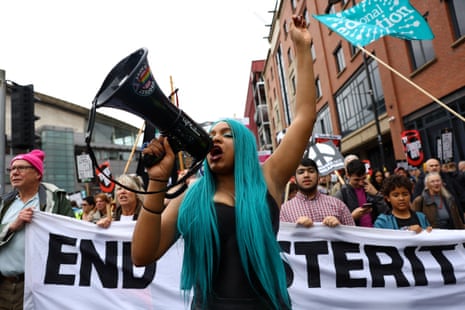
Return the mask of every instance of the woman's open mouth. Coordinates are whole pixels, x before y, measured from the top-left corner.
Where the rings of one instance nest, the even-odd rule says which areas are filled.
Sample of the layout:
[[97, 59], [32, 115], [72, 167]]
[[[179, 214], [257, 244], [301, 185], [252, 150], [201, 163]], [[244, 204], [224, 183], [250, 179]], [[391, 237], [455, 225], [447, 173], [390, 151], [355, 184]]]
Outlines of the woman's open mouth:
[[218, 146], [213, 146], [209, 154], [212, 161], [215, 161], [222, 157], [223, 152], [222, 149]]

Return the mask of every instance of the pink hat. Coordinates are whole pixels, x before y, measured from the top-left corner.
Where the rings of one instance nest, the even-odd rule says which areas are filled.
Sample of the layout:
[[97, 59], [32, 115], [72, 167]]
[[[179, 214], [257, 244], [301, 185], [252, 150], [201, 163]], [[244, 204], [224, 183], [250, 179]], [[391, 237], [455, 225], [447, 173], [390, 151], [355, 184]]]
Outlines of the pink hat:
[[19, 160], [24, 160], [28, 162], [38, 171], [41, 176], [43, 175], [43, 162], [45, 157], [45, 153], [41, 150], [37, 149], [35, 149], [30, 152], [24, 154], [20, 154], [14, 157], [10, 162], [10, 166], [12, 165], [14, 161]]

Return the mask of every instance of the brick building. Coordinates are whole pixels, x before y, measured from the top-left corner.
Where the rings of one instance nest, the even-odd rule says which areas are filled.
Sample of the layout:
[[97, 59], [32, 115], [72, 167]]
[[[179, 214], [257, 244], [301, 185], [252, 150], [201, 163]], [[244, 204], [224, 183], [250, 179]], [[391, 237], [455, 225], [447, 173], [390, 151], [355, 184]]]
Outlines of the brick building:
[[[292, 43], [287, 31], [291, 14], [301, 14], [307, 19], [313, 40], [310, 48], [314, 61], [316, 84], [308, 87], [317, 87], [317, 121], [313, 133], [342, 135], [342, 154], [355, 153], [364, 159], [369, 159], [373, 167], [380, 167], [383, 163], [390, 171], [400, 162], [405, 162], [406, 156], [401, 136], [407, 130], [419, 130], [424, 158], [437, 157], [458, 162], [465, 159], [465, 144], [461, 143], [465, 132], [465, 123], [459, 116], [465, 115], [465, 20], [465, 4], [462, 0], [436, 1], [411, 0], [411, 4], [425, 17], [435, 36], [432, 41], [411, 41], [390, 37], [384, 37], [365, 46], [366, 50], [375, 55], [380, 61], [368, 56], [312, 17], [316, 15], [339, 12], [355, 5], [361, 1], [342, 0], [338, 1], [284, 0], [277, 1], [269, 36], [270, 48], [263, 70], [263, 78], [272, 144], [276, 147], [276, 137], [287, 128], [293, 117], [295, 82]], [[409, 85], [400, 75], [414, 83]], [[245, 115], [251, 117], [249, 107]], [[453, 139], [447, 141], [445, 133]]]

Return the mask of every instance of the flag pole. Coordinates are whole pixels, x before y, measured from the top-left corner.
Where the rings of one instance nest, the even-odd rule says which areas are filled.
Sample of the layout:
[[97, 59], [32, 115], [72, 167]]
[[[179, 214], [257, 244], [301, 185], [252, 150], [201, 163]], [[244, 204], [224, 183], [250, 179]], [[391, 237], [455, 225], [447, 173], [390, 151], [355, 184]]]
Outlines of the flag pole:
[[416, 84], [396, 70], [380, 59], [374, 55], [364, 48], [359, 45], [356, 46], [363, 51], [365, 53], [380, 63], [404, 80], [414, 87], [428, 97], [437, 103], [464, 122], [465, 122], [465, 118], [452, 109], [428, 92]]
[[[174, 90], [174, 85], [172, 76], [170, 76], [170, 80], [171, 92], [172, 95], [171, 100], [172, 104], [176, 105], [176, 100], [174, 95], [175, 88]], [[184, 166], [183, 155], [181, 151], [179, 151], [178, 154], [179, 166], [179, 170], [182, 171], [185, 169]]]
[[123, 174], [126, 174], [129, 167], [131, 161], [135, 152], [135, 150], [137, 146], [139, 139], [142, 134], [143, 130], [145, 126], [145, 121], [140, 128], [135, 141], [130, 155], [128, 159], [125, 167], [123, 171]]
[[344, 179], [341, 175], [336, 169], [335, 171], [334, 171], [338, 179], [338, 180], [342, 186], [343, 185], [347, 183], [345, 181]]

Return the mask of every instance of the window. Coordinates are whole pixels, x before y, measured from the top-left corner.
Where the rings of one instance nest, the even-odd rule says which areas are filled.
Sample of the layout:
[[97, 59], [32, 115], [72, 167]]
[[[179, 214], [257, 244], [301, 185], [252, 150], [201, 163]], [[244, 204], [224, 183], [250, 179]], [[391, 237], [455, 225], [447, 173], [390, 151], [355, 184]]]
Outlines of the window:
[[330, 111], [328, 105], [325, 105], [318, 113], [316, 121], [314, 128], [314, 133], [327, 134], [332, 134], [333, 132], [330, 114]]
[[[362, 67], [359, 71], [355, 73], [354, 77], [347, 82], [335, 96], [336, 100], [338, 115], [341, 128], [341, 133], [343, 136], [347, 135], [368, 123], [374, 119], [373, 105], [367, 77], [365, 67]], [[377, 61], [373, 61], [367, 66], [370, 73], [371, 82], [374, 93], [375, 106], [377, 110], [378, 115], [385, 113], [386, 109], [384, 102], [384, 95], [380, 78]]]
[[282, 47], [280, 46], [277, 51], [275, 58], [277, 65], [279, 82], [280, 82], [282, 100], [284, 109], [284, 118], [286, 126], [290, 124], [292, 117], [290, 108], [289, 104], [290, 104], [288, 96], [290, 94], [288, 93], [289, 89], [288, 80], [286, 79], [285, 68], [284, 56], [282, 51]]
[[344, 70], [346, 66], [345, 63], [343, 50], [340, 44], [339, 45], [336, 49], [333, 54], [335, 58], [337, 70], [338, 73], [340, 73]]
[[350, 48], [350, 53], [351, 57], [354, 57], [358, 51], [358, 48], [355, 46], [351, 44], [349, 44]]
[[277, 124], [280, 124], [281, 123], [281, 119], [278, 107], [276, 105], [275, 110], [275, 119]]
[[407, 41], [409, 45], [411, 57], [413, 65], [413, 69], [415, 70], [419, 68], [435, 58], [435, 55], [432, 43], [432, 40], [411, 40]]
[[296, 8], [296, 0], [291, 0], [292, 11], [294, 12]]
[[292, 76], [291, 79], [291, 83], [293, 95], [297, 94], [296, 93], [296, 81], [295, 76]]
[[321, 83], [319, 78], [318, 76], [315, 80], [316, 94], [316, 98], [320, 98], [322, 96]]
[[310, 46], [311, 55], [314, 62], [316, 59], [316, 54], [313, 42], [312, 42]]
[[335, 6], [333, 5], [331, 5], [328, 12], [330, 14], [335, 14], [336, 13]]
[[310, 16], [308, 11], [306, 7], [303, 11], [302, 15], [305, 19], [306, 22], [309, 27], [310, 24]]
[[[453, 144], [452, 142], [454, 160], [458, 161], [465, 158], [465, 144], [458, 141], [462, 141], [465, 134], [465, 123], [458, 118], [453, 116], [445, 110], [436, 105], [432, 104], [412, 114], [405, 118], [405, 129], [419, 129], [422, 140], [422, 150], [423, 148], [425, 158], [438, 157], [442, 157], [442, 155], [438, 153], [438, 148], [437, 141], [440, 140], [443, 128], [453, 128]], [[457, 96], [453, 99], [445, 101], [449, 107], [461, 115], [465, 115], [465, 98], [462, 92], [459, 91], [453, 94]]]
[[288, 48], [287, 52], [288, 62], [289, 66], [293, 61], [293, 57], [291, 48]]
[[451, 18], [453, 23], [455, 35], [455, 38], [458, 39], [463, 36], [465, 36], [465, 1], [461, 0], [451, 0], [446, 2], [449, 6], [449, 11], [451, 15]]

